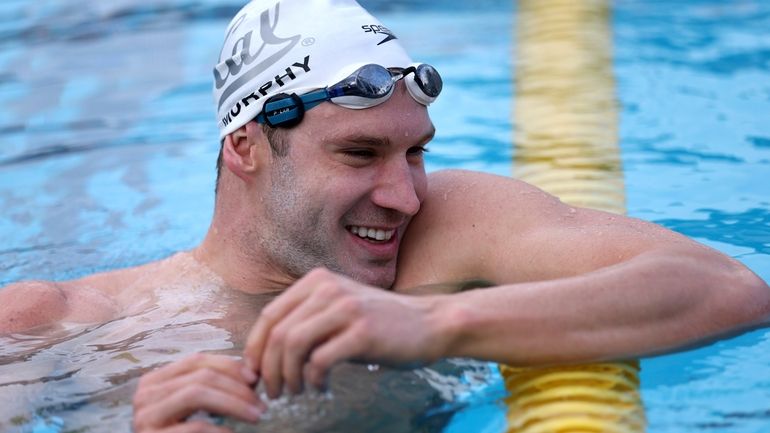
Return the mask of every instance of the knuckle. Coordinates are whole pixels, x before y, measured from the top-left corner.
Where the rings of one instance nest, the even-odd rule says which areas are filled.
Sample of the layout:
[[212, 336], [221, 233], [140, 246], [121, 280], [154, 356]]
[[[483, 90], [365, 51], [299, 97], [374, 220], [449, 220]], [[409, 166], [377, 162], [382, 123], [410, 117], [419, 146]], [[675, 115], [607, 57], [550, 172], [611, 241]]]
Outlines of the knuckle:
[[354, 355], [358, 355], [369, 352], [369, 351], [373, 346], [370, 330], [367, 319], [362, 319], [350, 330], [351, 334], [351, 338], [354, 343], [353, 352], [354, 350]]
[[198, 352], [191, 355], [187, 358], [186, 357], [186, 361], [193, 365], [197, 365], [196, 366], [200, 365], [205, 364], [205, 363], [207, 359], [207, 355], [203, 353], [199, 352]]
[[324, 278], [325, 278], [332, 274], [329, 270], [324, 267], [316, 267], [306, 274], [309, 279]]
[[304, 344], [305, 338], [303, 334], [294, 330], [293, 330], [285, 334], [284, 340], [286, 347], [291, 350], [295, 350], [301, 348]]
[[272, 302], [264, 308], [260, 314], [260, 319], [265, 320], [270, 323], [274, 323], [277, 319], [277, 308], [275, 303]]
[[362, 316], [357, 318], [353, 331], [356, 338], [368, 338], [375, 324], [375, 321], [372, 317]]
[[138, 392], [146, 387], [150, 386], [152, 382], [152, 378], [154, 377], [153, 372], [144, 375], [140, 377], [140, 378], [137, 385], [137, 392]]
[[355, 315], [359, 315], [363, 309], [363, 305], [362, 301], [356, 298], [351, 296], [346, 297], [342, 298], [338, 301], [338, 305], [344, 314], [352, 316]]
[[320, 296], [324, 298], [332, 298], [337, 296], [341, 293], [340, 287], [332, 282], [323, 282], [316, 287], [315, 292]]
[[193, 383], [195, 384], [190, 384], [181, 389], [178, 393], [178, 397], [180, 401], [189, 403], [197, 401], [201, 401], [199, 400], [208, 393], [207, 387], [197, 383]]
[[319, 375], [326, 371], [330, 366], [330, 361], [327, 357], [323, 355], [318, 352], [314, 352], [311, 356], [308, 363], [308, 367], [311, 373], [315, 375]]
[[137, 390], [132, 398], [132, 402], [133, 406], [137, 408], [142, 407], [147, 399], [148, 395], [148, 391], [146, 391], [146, 389], [139, 387], [141, 388], [137, 388]]
[[283, 345], [285, 341], [287, 332], [284, 327], [276, 327], [270, 331], [268, 342], [269, 345]]
[[164, 398], [166, 394], [162, 392], [158, 392], [162, 387], [155, 385], [147, 385], [149, 386], [138, 387], [135, 392], [132, 398], [132, 404], [136, 411], [137, 410], [149, 407], [155, 403], [156, 403]]
[[195, 380], [204, 383], [210, 383], [214, 382], [217, 378], [218, 374], [215, 370], [209, 367], [204, 367], [195, 371], [193, 374]]

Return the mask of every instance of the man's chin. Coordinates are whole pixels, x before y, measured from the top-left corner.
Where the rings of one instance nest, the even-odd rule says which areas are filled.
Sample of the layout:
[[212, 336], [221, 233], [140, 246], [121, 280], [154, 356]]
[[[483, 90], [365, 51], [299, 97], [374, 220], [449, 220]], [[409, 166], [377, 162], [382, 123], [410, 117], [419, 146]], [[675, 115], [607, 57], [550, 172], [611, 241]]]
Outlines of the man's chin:
[[360, 268], [349, 274], [354, 279], [359, 282], [372, 286], [388, 289], [394, 284], [396, 274], [395, 266], [394, 266]]

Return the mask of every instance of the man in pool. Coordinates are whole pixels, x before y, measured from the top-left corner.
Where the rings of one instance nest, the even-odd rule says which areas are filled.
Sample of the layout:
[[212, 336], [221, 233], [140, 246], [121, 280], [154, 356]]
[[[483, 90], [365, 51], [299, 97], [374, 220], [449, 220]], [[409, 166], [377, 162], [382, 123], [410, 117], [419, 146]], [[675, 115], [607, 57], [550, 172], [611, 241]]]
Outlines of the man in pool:
[[[164, 366], [142, 378], [135, 399], [136, 431], [191, 431], [213, 427], [199, 421], [179, 424], [198, 409], [255, 422], [261, 409], [251, 388], [260, 376], [270, 397], [301, 390], [308, 384], [322, 387], [331, 366], [350, 359], [401, 365], [459, 356], [517, 365], [539, 365], [628, 358], [669, 351], [762, 325], [770, 311], [770, 290], [762, 280], [733, 259], [654, 224], [593, 210], [573, 208], [534, 187], [513, 179], [466, 171], [425, 173], [422, 153], [435, 132], [426, 108], [441, 92], [441, 76], [429, 65], [413, 63], [392, 33], [353, 1], [281, 1], [251, 2], [231, 21], [214, 75], [221, 143], [214, 215], [207, 236], [196, 249], [155, 263], [59, 283], [41, 282], [18, 283], [0, 291], [0, 332], [13, 332], [62, 321], [99, 322], [128, 314], [156, 287], [180, 277], [192, 264], [215, 273], [226, 287], [249, 294], [284, 292], [259, 313], [244, 346], [244, 363], [219, 355], [198, 355]], [[475, 281], [492, 286], [481, 290], [459, 290]]]

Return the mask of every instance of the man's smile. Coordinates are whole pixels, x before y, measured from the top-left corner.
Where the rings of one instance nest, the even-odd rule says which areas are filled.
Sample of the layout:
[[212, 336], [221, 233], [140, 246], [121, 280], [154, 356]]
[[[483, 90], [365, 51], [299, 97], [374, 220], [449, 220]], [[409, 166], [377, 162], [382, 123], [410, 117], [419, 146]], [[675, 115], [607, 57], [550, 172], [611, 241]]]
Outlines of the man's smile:
[[361, 238], [374, 242], [385, 241], [389, 241], [395, 233], [397, 231], [394, 229], [383, 229], [370, 227], [360, 226], [347, 226], [347, 230]]
[[370, 259], [390, 261], [397, 256], [399, 248], [399, 243], [398, 228], [378, 227], [373, 227], [358, 225], [347, 225], [346, 229], [353, 244], [362, 249]]

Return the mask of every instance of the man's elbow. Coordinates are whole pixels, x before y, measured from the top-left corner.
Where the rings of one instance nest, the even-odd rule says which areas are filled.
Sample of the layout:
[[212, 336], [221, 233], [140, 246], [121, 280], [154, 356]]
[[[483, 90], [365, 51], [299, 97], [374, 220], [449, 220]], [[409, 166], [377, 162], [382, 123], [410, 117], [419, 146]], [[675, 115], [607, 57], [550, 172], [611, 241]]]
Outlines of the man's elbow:
[[748, 269], [739, 265], [730, 275], [728, 284], [731, 289], [727, 291], [732, 299], [723, 299], [724, 305], [731, 305], [728, 319], [732, 322], [734, 327], [746, 329], [766, 325], [770, 319], [770, 288], [765, 281]]

